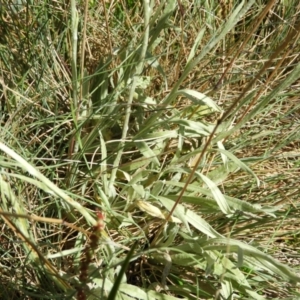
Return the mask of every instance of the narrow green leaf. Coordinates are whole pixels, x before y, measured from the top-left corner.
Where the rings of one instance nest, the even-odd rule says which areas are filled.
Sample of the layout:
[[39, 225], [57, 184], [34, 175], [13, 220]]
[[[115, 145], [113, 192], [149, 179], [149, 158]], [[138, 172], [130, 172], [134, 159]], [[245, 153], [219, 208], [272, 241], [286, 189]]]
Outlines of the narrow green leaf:
[[[203, 219], [198, 215], [191, 210], [190, 210], [186, 208], [180, 204], [178, 204], [175, 210], [175, 214], [185, 225], [190, 224], [205, 234], [210, 237], [222, 237], [222, 235], [217, 232]], [[169, 199], [165, 197], [160, 196], [158, 197], [157, 197], [166, 208], [170, 211], [174, 205], [174, 201], [172, 201]], [[189, 226], [187, 226], [187, 227], [190, 232]]]
[[153, 162], [155, 166], [160, 166], [160, 163], [156, 155], [152, 149], [146, 143], [142, 141], [138, 142], [139, 141], [135, 141], [136, 146], [138, 147], [140, 151], [143, 155], [144, 156], [149, 159]]
[[127, 270], [130, 260], [134, 253], [134, 251], [138, 243], [139, 242], [135, 242], [128, 253], [123, 263], [120, 271], [108, 296], [107, 300], [115, 300], [116, 298], [117, 293], [121, 284], [123, 276]]
[[224, 149], [220, 149], [219, 147], [219, 152], [225, 155], [230, 159], [239, 167], [245, 171], [250, 174], [256, 179], [258, 187], [260, 185], [260, 181], [253, 171], [245, 164], [235, 156], [235, 155], [228, 151]]
[[194, 57], [199, 44], [201, 41], [203, 37], [205, 30], [205, 28], [202, 28], [199, 32], [191, 49], [190, 53], [188, 57], [187, 62], [190, 62]]
[[237, 252], [238, 256], [238, 260], [237, 267], [240, 268], [243, 266], [243, 251], [239, 246], [238, 248], [238, 254]]
[[198, 172], [195, 173], [203, 180], [210, 190], [214, 198], [218, 204], [221, 210], [224, 214], [231, 214], [232, 212], [224, 196], [219, 189], [216, 184], [207, 177], [204, 175]]
[[204, 94], [194, 90], [188, 89], [182, 89], [184, 90], [180, 90], [175, 94], [184, 96], [193, 102], [198, 105], [206, 105], [215, 111], [221, 112], [222, 110], [212, 99]]
[[136, 299], [145, 300], [149, 299], [149, 297], [145, 291], [137, 286], [125, 283], [122, 283], [120, 286], [120, 291], [123, 295], [122, 296], [123, 299], [124, 294], [129, 296], [128, 298], [133, 300]]

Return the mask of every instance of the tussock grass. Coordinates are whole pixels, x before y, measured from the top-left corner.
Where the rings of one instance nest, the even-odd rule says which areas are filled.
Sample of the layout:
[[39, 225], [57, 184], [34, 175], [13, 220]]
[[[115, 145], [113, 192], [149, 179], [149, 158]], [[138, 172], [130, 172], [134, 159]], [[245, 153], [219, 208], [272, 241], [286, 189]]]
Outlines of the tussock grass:
[[285, 299], [299, 297], [298, 193], [299, 177], [299, 44], [298, 1], [272, 1], [171, 1], [145, 2], [124, 1], [69, 1], [9, 1], [0, 6], [0, 45], [1, 127], [0, 131], [1, 253], [1, 299]]

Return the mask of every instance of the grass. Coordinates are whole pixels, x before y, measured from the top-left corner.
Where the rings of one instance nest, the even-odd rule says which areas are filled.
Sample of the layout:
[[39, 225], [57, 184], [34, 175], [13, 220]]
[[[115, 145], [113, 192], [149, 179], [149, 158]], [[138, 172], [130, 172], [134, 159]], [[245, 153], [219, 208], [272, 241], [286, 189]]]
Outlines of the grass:
[[0, 7], [0, 68], [1, 106], [0, 153], [1, 229], [1, 299], [296, 299], [299, 295], [299, 230], [297, 225], [299, 201], [299, 75], [299, 25], [297, 17], [300, 8], [297, 1], [185, 1], [99, 1], [43, 1], [8, 1]]

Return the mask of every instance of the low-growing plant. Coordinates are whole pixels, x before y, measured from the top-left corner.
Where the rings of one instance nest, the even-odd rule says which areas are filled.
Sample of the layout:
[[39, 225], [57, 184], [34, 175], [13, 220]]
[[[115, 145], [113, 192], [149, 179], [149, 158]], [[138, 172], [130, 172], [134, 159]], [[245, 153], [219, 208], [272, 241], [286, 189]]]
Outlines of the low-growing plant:
[[2, 5], [0, 25], [1, 85], [0, 176], [2, 232], [1, 243], [1, 299], [254, 299], [298, 297], [298, 230], [295, 225], [298, 215], [299, 123], [298, 82], [300, 75], [298, 44], [300, 26], [296, 17], [300, 7], [296, 1], [197, 1], [69, 1], [27, 1], [10, 1]]

